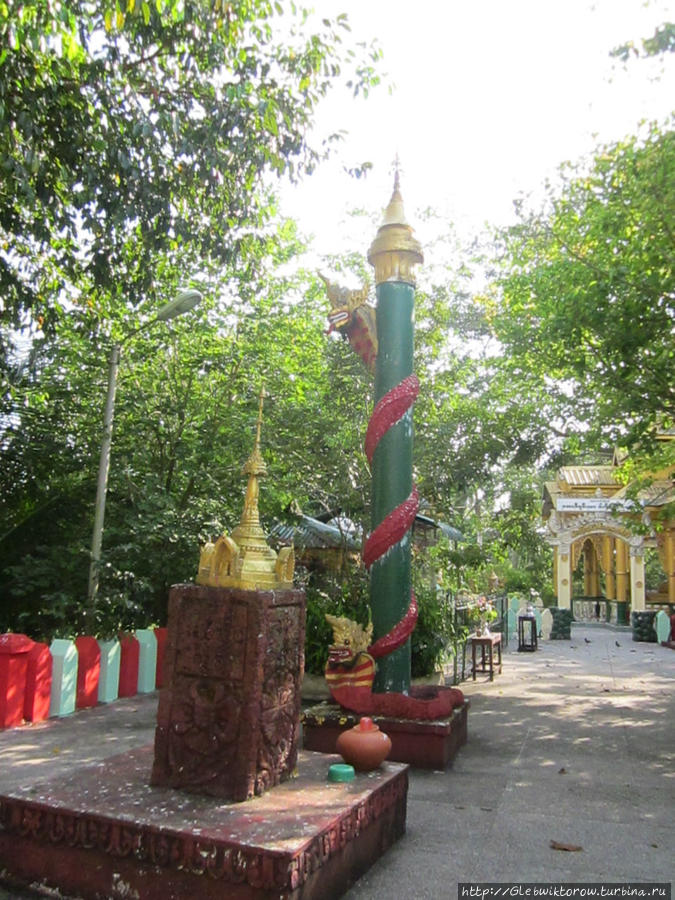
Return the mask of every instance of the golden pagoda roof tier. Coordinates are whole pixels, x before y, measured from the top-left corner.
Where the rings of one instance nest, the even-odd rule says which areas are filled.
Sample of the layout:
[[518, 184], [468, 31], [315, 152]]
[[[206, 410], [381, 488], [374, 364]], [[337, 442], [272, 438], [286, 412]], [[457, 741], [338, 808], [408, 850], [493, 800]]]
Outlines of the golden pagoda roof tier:
[[[635, 498], [642, 506], [649, 507], [655, 507], [664, 506], [675, 499], [675, 487], [671, 479], [659, 479], [640, 488], [637, 492]], [[622, 499], [631, 496], [633, 485], [627, 485], [615, 494], [615, 499]]]
[[413, 267], [423, 262], [423, 255], [420, 243], [413, 236], [413, 230], [406, 220], [400, 188], [398, 169], [395, 176], [393, 193], [384, 214], [382, 223], [368, 252], [368, 261], [375, 269], [375, 278], [376, 284], [388, 281], [400, 281], [411, 284], [415, 283]]

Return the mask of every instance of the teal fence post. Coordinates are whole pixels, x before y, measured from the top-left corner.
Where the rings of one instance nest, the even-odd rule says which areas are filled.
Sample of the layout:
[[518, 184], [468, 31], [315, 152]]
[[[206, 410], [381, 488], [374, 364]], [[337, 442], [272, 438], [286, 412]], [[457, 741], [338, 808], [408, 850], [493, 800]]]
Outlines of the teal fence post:
[[78, 660], [78, 654], [77, 649], [73, 641], [59, 638], [52, 640], [50, 647], [53, 661], [50, 700], [50, 717], [61, 717], [71, 714], [75, 711], [76, 703]]
[[139, 643], [139, 660], [138, 693], [146, 693], [154, 691], [156, 687], [157, 651], [157, 641], [153, 629], [141, 629], [134, 632]]
[[101, 652], [101, 664], [98, 699], [102, 703], [109, 703], [115, 701], [118, 697], [121, 653], [120, 642], [116, 639], [98, 641]]

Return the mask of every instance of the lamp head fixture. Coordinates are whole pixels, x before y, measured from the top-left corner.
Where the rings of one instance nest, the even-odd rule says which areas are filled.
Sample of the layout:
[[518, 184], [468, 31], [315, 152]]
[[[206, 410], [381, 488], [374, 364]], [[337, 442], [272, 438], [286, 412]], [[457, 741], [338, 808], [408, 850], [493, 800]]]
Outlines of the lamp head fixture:
[[194, 289], [189, 289], [180, 292], [175, 299], [171, 301], [160, 309], [156, 316], [156, 321], [167, 321], [185, 313], [196, 307], [200, 303], [203, 295], [198, 291]]

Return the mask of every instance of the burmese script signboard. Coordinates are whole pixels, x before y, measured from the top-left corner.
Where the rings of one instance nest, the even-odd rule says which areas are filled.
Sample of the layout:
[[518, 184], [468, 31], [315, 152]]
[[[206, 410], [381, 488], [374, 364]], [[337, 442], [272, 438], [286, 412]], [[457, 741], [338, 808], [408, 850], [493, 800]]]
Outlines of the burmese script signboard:
[[561, 512], [581, 512], [610, 513], [632, 511], [639, 508], [637, 503], [631, 500], [594, 497], [558, 497], [556, 500], [556, 511]]

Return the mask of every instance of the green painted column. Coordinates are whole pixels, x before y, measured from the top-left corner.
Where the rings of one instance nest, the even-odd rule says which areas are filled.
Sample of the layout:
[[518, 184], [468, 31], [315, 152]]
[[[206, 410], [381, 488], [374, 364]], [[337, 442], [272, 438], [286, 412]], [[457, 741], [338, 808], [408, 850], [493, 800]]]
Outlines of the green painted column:
[[[369, 262], [374, 266], [377, 289], [377, 329], [378, 347], [375, 376], [375, 403], [413, 373], [414, 309], [414, 289], [413, 266], [423, 260], [419, 243], [412, 236], [412, 230], [405, 220], [397, 173], [393, 193], [381, 226], [368, 254]], [[372, 458], [372, 531], [410, 496], [413, 489], [413, 406], [380, 439]], [[371, 566], [370, 599], [375, 641], [389, 633], [406, 614], [411, 600], [411, 529]], [[378, 659], [374, 692], [407, 692], [410, 685], [410, 639], [398, 649]]]
[[[377, 317], [378, 351], [375, 384], [375, 403], [412, 372], [413, 340], [412, 320], [414, 293], [410, 285], [394, 282], [377, 285]], [[412, 490], [413, 429], [412, 407], [381, 439], [374, 453], [372, 464], [372, 524], [373, 529], [390, 513], [408, 498]], [[411, 531], [371, 568], [371, 606], [375, 639], [388, 633], [404, 616], [409, 606], [411, 590]], [[410, 686], [410, 640], [401, 647], [379, 661], [374, 690], [404, 692]]]

